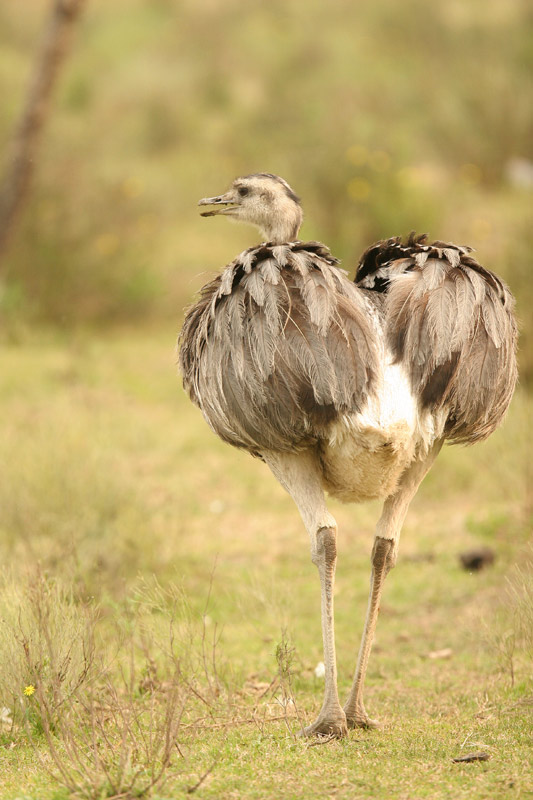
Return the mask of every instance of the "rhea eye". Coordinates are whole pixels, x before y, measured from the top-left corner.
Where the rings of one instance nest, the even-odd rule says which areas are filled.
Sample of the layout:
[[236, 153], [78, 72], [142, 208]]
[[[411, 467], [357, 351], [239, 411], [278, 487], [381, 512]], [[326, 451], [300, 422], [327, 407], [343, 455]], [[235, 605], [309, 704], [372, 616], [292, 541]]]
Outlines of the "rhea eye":
[[250, 188], [241, 186], [241, 187], [238, 188], [238, 194], [242, 197], [243, 197], [249, 194], [249, 189]]

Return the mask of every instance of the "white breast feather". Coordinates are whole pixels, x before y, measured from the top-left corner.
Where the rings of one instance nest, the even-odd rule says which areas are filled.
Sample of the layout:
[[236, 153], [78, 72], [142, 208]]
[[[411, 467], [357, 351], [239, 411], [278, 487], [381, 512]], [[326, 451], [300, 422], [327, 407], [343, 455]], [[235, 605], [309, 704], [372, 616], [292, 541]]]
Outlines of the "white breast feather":
[[338, 445], [347, 436], [352, 436], [359, 431], [367, 440], [369, 450], [388, 442], [395, 448], [405, 447], [408, 439], [417, 451], [421, 449], [426, 451], [442, 434], [447, 412], [420, 411], [417, 400], [411, 389], [409, 378], [402, 364], [393, 363], [392, 353], [387, 352], [383, 360], [383, 370], [379, 384], [373, 396], [369, 398], [365, 407], [360, 413], [345, 415], [331, 426], [329, 437], [330, 446]]

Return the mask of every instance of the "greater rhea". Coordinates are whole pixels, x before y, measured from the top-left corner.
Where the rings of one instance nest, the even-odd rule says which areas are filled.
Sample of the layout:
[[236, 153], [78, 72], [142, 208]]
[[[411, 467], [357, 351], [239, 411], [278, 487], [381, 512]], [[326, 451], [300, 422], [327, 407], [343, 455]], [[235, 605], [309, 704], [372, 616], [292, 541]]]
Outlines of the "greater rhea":
[[[320, 574], [325, 683], [324, 702], [317, 719], [304, 733], [343, 736], [351, 726], [377, 726], [364, 709], [363, 688], [385, 577], [396, 562], [401, 528], [410, 502], [445, 441], [471, 443], [486, 439], [503, 419], [516, 383], [516, 331], [512, 296], [502, 280], [473, 260], [470, 249], [411, 235], [406, 242], [396, 237], [372, 245], [362, 256], [352, 283], [324, 244], [296, 240], [303, 219], [300, 201], [286, 181], [272, 174], [260, 173], [237, 178], [225, 194], [200, 200], [199, 205], [212, 207], [203, 216], [223, 215], [258, 226], [267, 241], [244, 251], [201, 291], [199, 300], [188, 310], [180, 338], [180, 363], [185, 387], [215, 433], [225, 441], [263, 459], [297, 505], [311, 540], [311, 556]], [[337, 551], [337, 525], [326, 505], [324, 492], [349, 503], [383, 497], [384, 506], [375, 534], [367, 615], [352, 687], [343, 708], [338, 698], [333, 611], [334, 580]]]

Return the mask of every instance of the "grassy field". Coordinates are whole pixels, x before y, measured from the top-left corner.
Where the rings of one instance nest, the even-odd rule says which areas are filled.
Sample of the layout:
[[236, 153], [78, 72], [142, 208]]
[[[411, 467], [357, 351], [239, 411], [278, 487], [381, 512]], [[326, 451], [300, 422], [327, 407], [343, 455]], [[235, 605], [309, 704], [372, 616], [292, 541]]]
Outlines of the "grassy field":
[[[22, 631], [40, 601], [35, 586], [57, 588], [49, 631], [73, 642], [65, 685], [71, 680], [88, 608], [94, 615], [95, 652], [123, 702], [143, 703], [146, 697], [165, 697], [165, 684], [177, 662], [184, 693], [179, 741], [158, 797], [246, 798], [522, 798], [532, 795], [533, 722], [531, 553], [531, 402], [519, 390], [505, 425], [486, 443], [471, 449], [446, 448], [414, 500], [404, 530], [399, 563], [387, 582], [368, 680], [367, 709], [384, 723], [381, 731], [353, 731], [347, 739], [320, 744], [302, 741], [295, 734], [321, 707], [322, 681], [313, 674], [321, 654], [318, 577], [309, 557], [307, 537], [292, 502], [261, 463], [218, 442], [183, 393], [174, 369], [174, 330], [125, 330], [98, 335], [44, 333], [1, 347], [0, 409], [9, 426], [1, 426], [0, 503], [1, 558], [4, 568], [0, 610], [0, 707], [10, 710], [0, 729], [0, 799], [58, 800], [70, 795], [46, 770], [54, 769], [36, 695], [24, 696], [24, 688], [47, 680], [46, 652], [38, 668], [24, 657]], [[372, 533], [380, 505], [346, 506], [331, 502], [339, 527], [336, 615], [340, 688], [346, 694], [354, 666], [366, 601]], [[476, 545], [489, 545], [497, 552], [494, 566], [473, 575], [461, 569], [457, 553]], [[491, 754], [487, 762], [455, 764], [452, 758], [479, 749]], [[60, 754], [66, 752], [57, 721], [49, 736]], [[101, 785], [85, 796], [108, 797], [113, 793]], [[120, 677], [132, 667], [136, 675], [127, 686]], [[150, 690], [142, 689], [151, 672], [158, 677]], [[428, 654], [447, 649], [448, 658], [432, 658]]]

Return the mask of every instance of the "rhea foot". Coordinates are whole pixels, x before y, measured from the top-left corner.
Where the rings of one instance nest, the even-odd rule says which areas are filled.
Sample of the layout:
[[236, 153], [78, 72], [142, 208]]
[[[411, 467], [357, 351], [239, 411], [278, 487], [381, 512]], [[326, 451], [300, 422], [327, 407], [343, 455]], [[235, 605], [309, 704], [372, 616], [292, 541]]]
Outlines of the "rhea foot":
[[381, 723], [377, 720], [371, 719], [363, 707], [361, 706], [354, 711], [354, 712], [345, 708], [347, 727], [350, 729], [358, 728], [371, 729], [378, 729], [382, 727]]
[[321, 712], [315, 722], [301, 730], [300, 736], [310, 737], [315, 736], [325, 736], [333, 738], [341, 738], [347, 735], [348, 729], [346, 718], [343, 710], [340, 707], [337, 713], [325, 713]]

